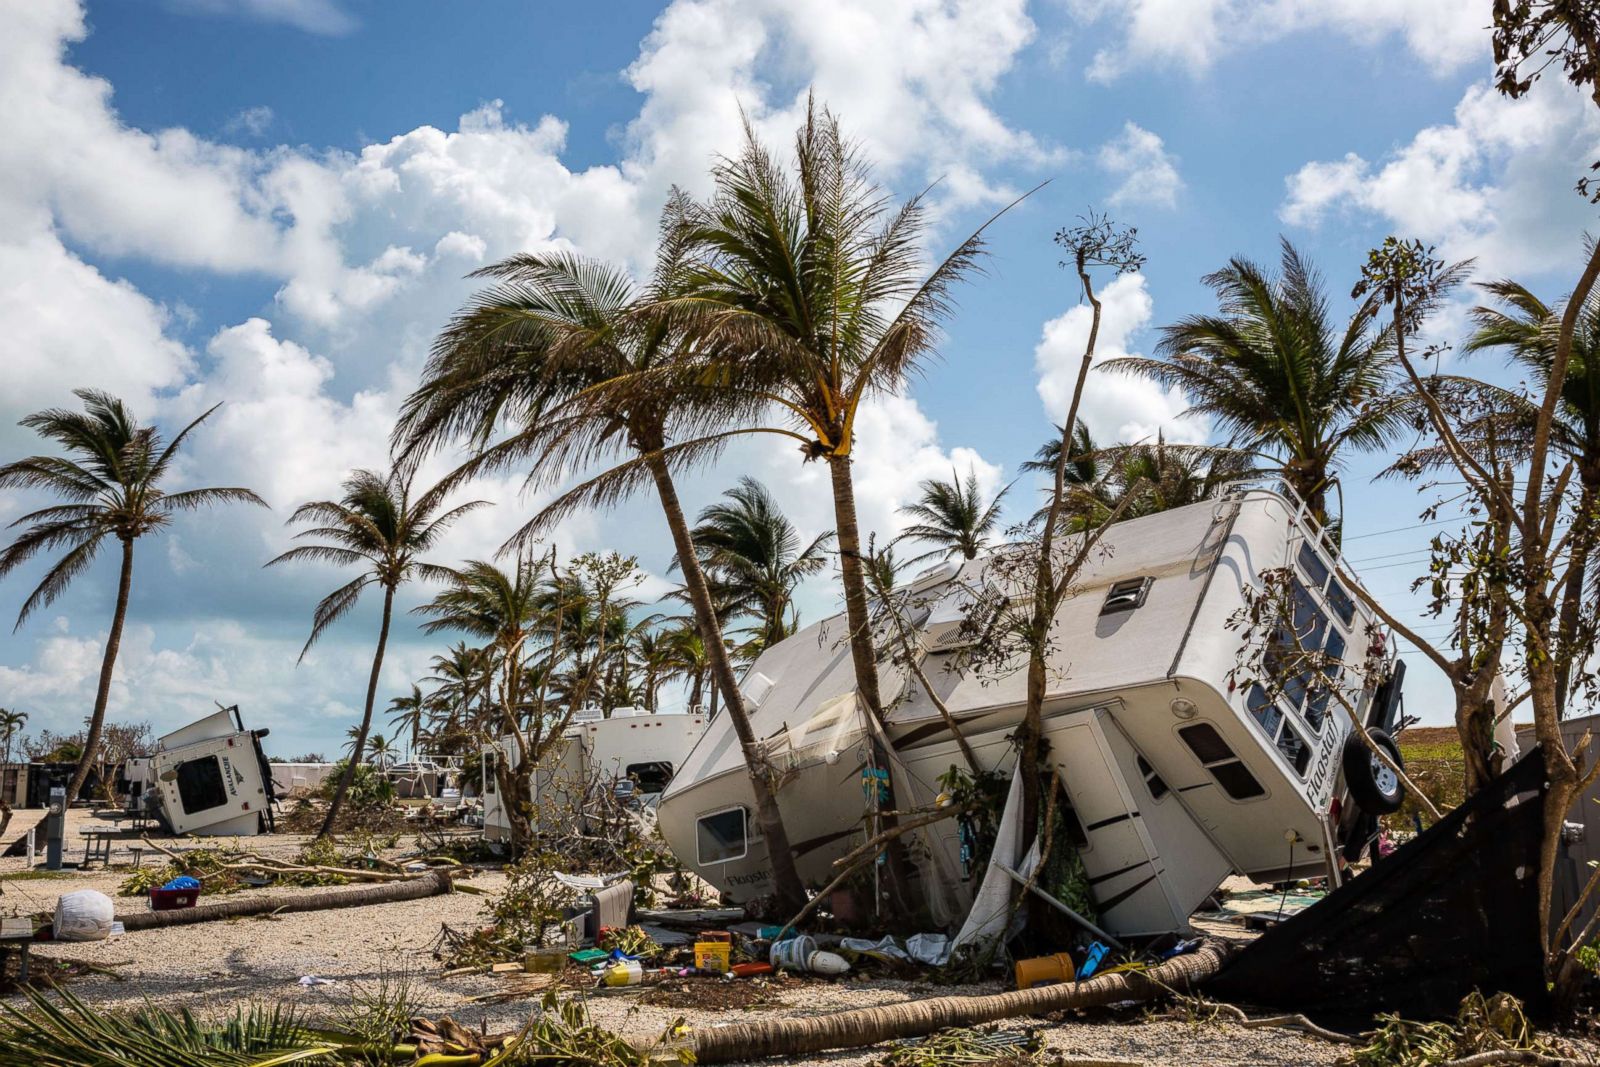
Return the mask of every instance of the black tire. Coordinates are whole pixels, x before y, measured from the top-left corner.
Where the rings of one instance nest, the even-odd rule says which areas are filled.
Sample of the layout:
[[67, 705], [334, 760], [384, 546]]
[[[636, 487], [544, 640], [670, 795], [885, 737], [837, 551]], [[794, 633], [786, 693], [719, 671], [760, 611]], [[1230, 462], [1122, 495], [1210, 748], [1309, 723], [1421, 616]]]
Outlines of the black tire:
[[[1375, 816], [1392, 814], [1400, 809], [1404, 800], [1404, 788], [1392, 771], [1380, 761], [1358, 734], [1352, 733], [1345, 742], [1342, 759], [1344, 779], [1352, 798], [1363, 812]], [[1379, 728], [1370, 728], [1367, 732], [1374, 745], [1383, 749], [1397, 767], [1404, 768], [1403, 760], [1397, 745], [1387, 732]]]

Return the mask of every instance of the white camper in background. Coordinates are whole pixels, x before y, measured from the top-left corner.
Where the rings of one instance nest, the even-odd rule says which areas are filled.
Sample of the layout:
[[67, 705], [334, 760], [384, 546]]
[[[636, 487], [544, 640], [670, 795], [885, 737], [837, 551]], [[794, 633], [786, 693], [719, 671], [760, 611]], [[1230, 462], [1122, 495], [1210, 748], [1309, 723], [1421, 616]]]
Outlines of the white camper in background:
[[145, 812], [158, 819], [172, 833], [205, 836], [250, 836], [269, 830], [272, 819], [272, 770], [261, 750], [260, 741], [269, 731], [244, 729], [237, 706], [219, 711], [159, 739], [142, 772], [147, 783], [140, 799]]
[[[607, 719], [599, 709], [587, 708], [575, 714], [560, 743], [549, 752], [531, 781], [533, 801], [596, 780], [634, 790], [632, 795], [648, 806], [659, 797], [705, 731], [705, 716], [698, 712], [683, 714], [655, 714], [643, 708], [616, 708]], [[496, 760], [517, 758], [516, 740], [508, 737], [482, 749], [484, 790], [483, 835], [491, 843], [510, 839], [510, 820], [500, 798], [495, 772]]]
[[[1117, 936], [1184, 930], [1193, 911], [1233, 872], [1268, 882], [1328, 873], [1332, 850], [1358, 849], [1376, 811], [1357, 809], [1399, 807], [1395, 778], [1363, 747], [1337, 702], [1287, 678], [1276, 701], [1257, 685], [1235, 685], [1232, 676], [1246, 638], [1230, 622], [1267, 569], [1294, 572], [1297, 628], [1307, 649], [1372, 668], [1343, 692], [1370, 727], [1393, 728], [1402, 673], [1375, 620], [1335, 573], [1336, 550], [1306, 518], [1304, 506], [1277, 491], [1238, 487], [1213, 500], [1119, 523], [1109, 530], [1054, 619], [1054, 645], [1043, 723], [1049, 758], [1071, 804], [1069, 821], [1104, 927]], [[777, 798], [802, 879], [815, 887], [831, 880], [834, 862], [860, 844], [871, 724], [859, 703], [844, 619], [841, 615], [812, 625], [761, 653], [742, 684], [755, 733], [779, 780]], [[657, 806], [661, 831], [679, 859], [737, 903], [771, 893], [771, 868], [751, 811], [750, 788], [738, 740], [725, 716], [712, 724]], [[906, 621], [921, 631], [922, 666], [985, 769], [1010, 775], [1017, 757], [1011, 739], [1025, 708], [1025, 669], [1003, 677], [959, 669], [957, 654], [973, 629], [959, 625], [973, 589], [998, 581], [983, 558], [945, 564], [918, 577], [909, 588], [926, 605]], [[908, 671], [885, 661], [879, 675], [897, 808], [928, 807], [940, 791], [937, 778], [963, 759], [943, 719]], [[956, 819], [934, 823], [910, 859], [917, 890], [939, 922], [959, 923], [984, 872], [964, 869]]]

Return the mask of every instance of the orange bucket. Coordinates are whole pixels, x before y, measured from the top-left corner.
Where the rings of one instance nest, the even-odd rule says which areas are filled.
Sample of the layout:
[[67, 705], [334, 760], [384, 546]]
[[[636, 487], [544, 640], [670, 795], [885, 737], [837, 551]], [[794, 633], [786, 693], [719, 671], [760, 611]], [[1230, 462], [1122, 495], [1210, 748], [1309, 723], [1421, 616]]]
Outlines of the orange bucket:
[[1068, 953], [1059, 953], [1049, 956], [1018, 960], [1014, 966], [1017, 989], [1026, 989], [1036, 985], [1057, 982], [1068, 982], [1073, 980], [1076, 972], [1072, 959]]

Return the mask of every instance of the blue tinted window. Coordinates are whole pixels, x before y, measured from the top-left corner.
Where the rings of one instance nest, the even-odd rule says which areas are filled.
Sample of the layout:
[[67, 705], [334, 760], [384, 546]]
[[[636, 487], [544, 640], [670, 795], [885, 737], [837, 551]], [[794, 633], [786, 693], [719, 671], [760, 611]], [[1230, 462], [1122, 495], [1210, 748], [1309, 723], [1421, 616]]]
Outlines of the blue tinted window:
[[1300, 567], [1308, 582], [1314, 588], [1321, 589], [1330, 575], [1330, 569], [1308, 542], [1302, 542], [1298, 551], [1298, 560]]

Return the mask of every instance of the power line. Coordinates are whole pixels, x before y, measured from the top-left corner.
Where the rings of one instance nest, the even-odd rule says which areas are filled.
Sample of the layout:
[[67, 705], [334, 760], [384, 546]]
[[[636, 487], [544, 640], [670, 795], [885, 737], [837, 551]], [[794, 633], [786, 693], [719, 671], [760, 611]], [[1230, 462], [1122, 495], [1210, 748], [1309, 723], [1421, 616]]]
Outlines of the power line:
[[1460, 522], [1464, 520], [1464, 516], [1434, 520], [1409, 526], [1373, 532], [1341, 538], [1341, 542], [1355, 541], [1389, 534], [1400, 533], [1450, 523]]
[[1359, 559], [1347, 559], [1345, 562], [1353, 565], [1372, 561], [1402, 557], [1418, 557], [1427, 555], [1431, 550], [1426, 548], [1408, 550], [1401, 552], [1383, 554]]

